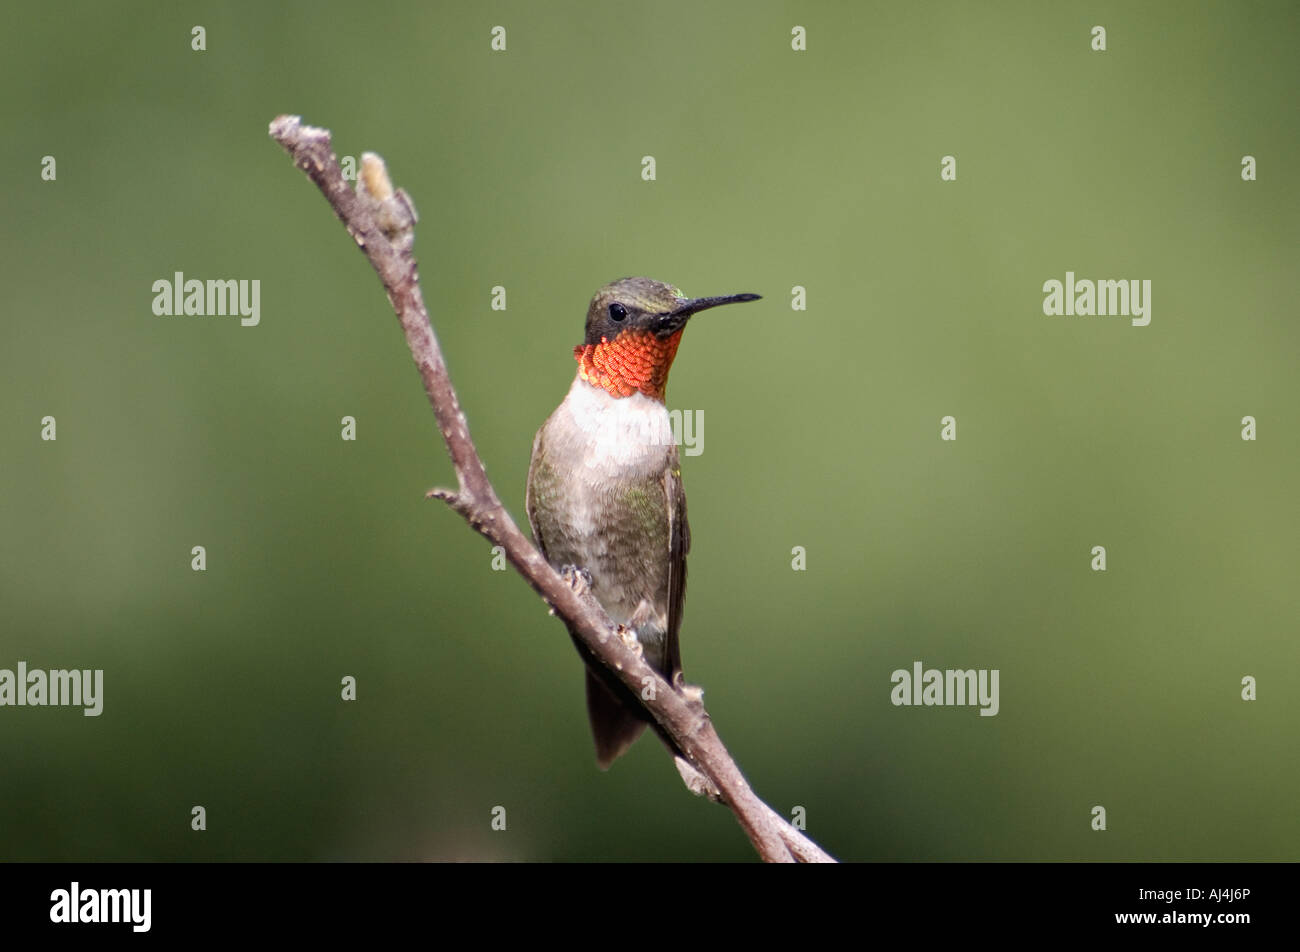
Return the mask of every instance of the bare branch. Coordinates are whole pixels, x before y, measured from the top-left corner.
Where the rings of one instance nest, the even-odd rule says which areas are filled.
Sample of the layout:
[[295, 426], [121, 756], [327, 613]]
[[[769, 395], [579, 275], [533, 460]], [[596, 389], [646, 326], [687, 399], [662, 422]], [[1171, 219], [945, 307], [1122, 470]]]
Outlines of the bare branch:
[[655, 683], [655, 699], [641, 702], [690, 762], [676, 758], [688, 789], [727, 804], [763, 860], [775, 862], [830, 862], [834, 860], [757, 797], [721, 742], [696, 691], [675, 689], [614, 633], [616, 627], [591, 596], [583, 597], [554, 570], [515, 524], [495, 493], [471, 438], [424, 305], [412, 249], [417, 216], [411, 199], [401, 190], [394, 190], [382, 160], [370, 153], [363, 156], [360, 180], [355, 192], [347, 185], [332, 149], [329, 131], [302, 125], [299, 116], [280, 116], [270, 124], [270, 133], [318, 187], [377, 272], [398, 317], [460, 483], [455, 490], [431, 489], [429, 497], [441, 499], [493, 544], [501, 546], [513, 566], [594, 655], [639, 697], [647, 679]]

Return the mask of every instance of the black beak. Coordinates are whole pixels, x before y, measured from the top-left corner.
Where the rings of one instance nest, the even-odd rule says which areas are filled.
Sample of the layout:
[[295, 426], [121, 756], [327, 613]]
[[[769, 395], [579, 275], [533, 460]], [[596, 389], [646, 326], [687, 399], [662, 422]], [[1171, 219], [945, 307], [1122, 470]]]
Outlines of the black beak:
[[701, 311], [721, 305], [754, 301], [761, 299], [761, 295], [749, 293], [696, 298], [684, 301], [676, 309], [660, 316], [655, 329], [656, 336], [666, 337], [681, 329], [692, 315]]

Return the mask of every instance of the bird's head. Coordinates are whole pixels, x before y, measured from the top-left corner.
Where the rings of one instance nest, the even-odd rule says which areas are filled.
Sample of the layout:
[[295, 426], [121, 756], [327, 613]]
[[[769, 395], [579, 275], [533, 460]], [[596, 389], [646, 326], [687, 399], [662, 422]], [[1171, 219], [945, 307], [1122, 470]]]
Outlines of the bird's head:
[[690, 299], [673, 286], [644, 277], [628, 277], [604, 286], [594, 296], [588, 310], [584, 343], [574, 348], [580, 376], [589, 383], [601, 387], [614, 396], [623, 397], [639, 392], [663, 402], [668, 374], [687, 321], [698, 312], [721, 305], [758, 300], [760, 295], [749, 293]]

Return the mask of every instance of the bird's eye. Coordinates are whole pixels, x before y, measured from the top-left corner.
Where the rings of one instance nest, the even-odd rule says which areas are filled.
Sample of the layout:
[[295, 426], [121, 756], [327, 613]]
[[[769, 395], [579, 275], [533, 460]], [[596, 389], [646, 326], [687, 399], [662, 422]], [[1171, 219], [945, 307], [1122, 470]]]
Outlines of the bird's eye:
[[627, 311], [624, 305], [616, 302], [609, 305], [608, 312], [611, 319], [617, 322], [622, 321], [627, 317]]

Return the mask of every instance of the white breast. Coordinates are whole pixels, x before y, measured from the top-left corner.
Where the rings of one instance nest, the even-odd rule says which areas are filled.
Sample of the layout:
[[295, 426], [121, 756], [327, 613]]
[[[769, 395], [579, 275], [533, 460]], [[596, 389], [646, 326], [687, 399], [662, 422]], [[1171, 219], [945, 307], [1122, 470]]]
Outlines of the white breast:
[[669, 415], [664, 404], [638, 392], [629, 397], [616, 397], [576, 377], [563, 406], [568, 419], [566, 428], [571, 438], [580, 443], [587, 465], [612, 475], [616, 472], [646, 474], [663, 471], [673, 438]]

